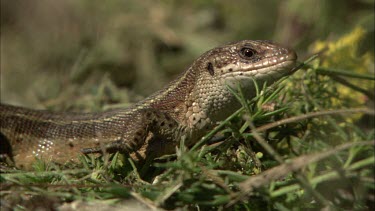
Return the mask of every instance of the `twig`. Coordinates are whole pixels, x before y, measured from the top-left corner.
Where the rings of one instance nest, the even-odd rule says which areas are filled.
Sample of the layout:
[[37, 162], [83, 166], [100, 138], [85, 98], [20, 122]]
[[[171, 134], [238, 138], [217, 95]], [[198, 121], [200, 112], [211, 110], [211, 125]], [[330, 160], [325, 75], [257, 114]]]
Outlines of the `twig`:
[[257, 128], [256, 129], [257, 132], [261, 132], [270, 129], [281, 125], [299, 121], [302, 120], [315, 117], [329, 115], [334, 115], [346, 113], [360, 113], [362, 112], [371, 115], [375, 115], [375, 111], [367, 108], [352, 108], [348, 109], [340, 109], [336, 110], [320, 111], [297, 116], [284, 119], [268, 124], [262, 126]]
[[354, 146], [363, 145], [375, 145], [375, 141], [365, 141], [361, 142], [355, 142], [342, 144], [331, 149], [329, 149], [323, 152], [304, 155], [295, 158], [289, 162], [281, 164], [281, 165], [274, 167], [259, 174], [251, 177], [238, 185], [242, 192], [238, 194], [236, 198], [231, 201], [227, 206], [231, 206], [239, 200], [248, 195], [251, 195], [255, 189], [268, 184], [272, 181], [276, 180], [285, 176], [291, 172], [294, 172], [303, 168], [307, 166], [312, 163], [317, 162], [330, 156], [335, 154], [340, 151], [350, 148]]

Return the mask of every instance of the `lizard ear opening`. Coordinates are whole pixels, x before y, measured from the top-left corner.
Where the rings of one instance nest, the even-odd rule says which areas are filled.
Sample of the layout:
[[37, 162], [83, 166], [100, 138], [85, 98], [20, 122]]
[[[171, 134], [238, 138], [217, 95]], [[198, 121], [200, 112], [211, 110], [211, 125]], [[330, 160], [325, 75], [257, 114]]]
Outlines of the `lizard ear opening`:
[[210, 61], [207, 66], [207, 69], [211, 76], [214, 76], [214, 68], [212, 63]]

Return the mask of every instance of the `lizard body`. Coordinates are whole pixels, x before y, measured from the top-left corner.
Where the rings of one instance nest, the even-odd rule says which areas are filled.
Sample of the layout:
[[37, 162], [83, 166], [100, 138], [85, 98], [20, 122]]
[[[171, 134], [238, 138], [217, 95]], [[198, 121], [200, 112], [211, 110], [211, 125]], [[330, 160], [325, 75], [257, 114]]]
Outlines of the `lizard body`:
[[149, 155], [159, 156], [173, 152], [180, 138], [185, 138], [187, 145], [191, 145], [197, 141], [219, 121], [224, 119], [241, 106], [226, 86], [236, 87], [239, 82], [247, 97], [254, 97], [255, 93], [253, 79], [259, 84], [266, 82], [270, 84], [283, 76], [290, 74], [292, 69], [295, 65], [297, 57], [294, 51], [268, 41], [257, 41], [245, 40], [215, 48], [205, 53], [195, 60], [191, 66], [176, 79], [160, 91], [129, 108], [106, 111], [98, 113], [88, 113], [82, 114], [59, 112], [40, 111], [7, 105], [0, 105], [0, 132], [1, 156], [11, 158], [17, 166], [28, 166], [34, 161], [36, 157], [60, 163], [76, 159], [80, 153], [114, 152], [118, 151], [130, 154], [133, 159], [144, 159]]

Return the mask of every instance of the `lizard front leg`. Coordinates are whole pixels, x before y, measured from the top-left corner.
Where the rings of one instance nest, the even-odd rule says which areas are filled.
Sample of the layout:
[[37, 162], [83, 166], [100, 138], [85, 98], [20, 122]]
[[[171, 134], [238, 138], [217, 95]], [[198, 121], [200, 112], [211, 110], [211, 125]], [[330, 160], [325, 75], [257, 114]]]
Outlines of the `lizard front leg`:
[[173, 152], [175, 145], [176, 132], [179, 124], [168, 114], [159, 110], [149, 108], [147, 109], [142, 109], [137, 111], [133, 114], [131, 122], [128, 123], [127, 128], [118, 140], [113, 141], [100, 147], [92, 148], [84, 148], [80, 151], [85, 154], [96, 153], [101, 153], [105, 152], [110, 153], [119, 152], [127, 154], [130, 154], [131, 158], [136, 161], [144, 160], [148, 158], [165, 154], [168, 152]]

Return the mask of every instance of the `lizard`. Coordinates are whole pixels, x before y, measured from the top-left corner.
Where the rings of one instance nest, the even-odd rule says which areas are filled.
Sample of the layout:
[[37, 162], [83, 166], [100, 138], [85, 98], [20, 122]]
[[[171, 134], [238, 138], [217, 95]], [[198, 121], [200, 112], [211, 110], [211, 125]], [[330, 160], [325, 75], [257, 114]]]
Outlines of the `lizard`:
[[45, 110], [36, 110], [4, 104], [0, 104], [0, 157], [5, 158], [13, 164], [21, 168], [30, 166], [36, 158], [61, 163], [76, 160], [79, 154], [120, 152], [128, 155], [136, 161], [143, 160], [151, 155], [158, 156], [173, 153], [177, 144], [183, 137], [186, 145], [190, 146], [195, 143], [218, 123], [240, 108], [240, 104], [230, 91], [227, 86], [234, 88], [240, 85], [246, 97], [250, 99], [255, 96], [254, 80], [259, 84], [267, 83], [268, 85], [293, 72], [292, 69], [296, 66], [297, 56], [294, 50], [282, 46], [271, 41], [257, 40], [243, 40], [214, 48], [206, 52], [199, 57], [181, 74], [164, 88], [132, 106], [94, 113], [83, 113], [53, 112]]

